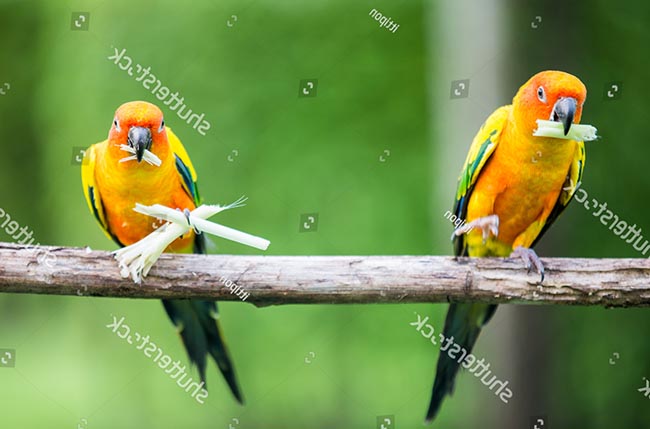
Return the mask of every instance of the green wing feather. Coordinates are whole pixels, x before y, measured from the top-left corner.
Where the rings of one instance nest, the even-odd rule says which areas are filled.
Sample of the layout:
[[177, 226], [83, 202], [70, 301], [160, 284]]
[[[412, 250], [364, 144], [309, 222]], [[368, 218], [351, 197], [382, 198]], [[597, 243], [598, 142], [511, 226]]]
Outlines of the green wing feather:
[[167, 134], [171, 149], [175, 156], [175, 161], [177, 170], [182, 179], [181, 182], [183, 188], [194, 201], [197, 206], [201, 204], [201, 199], [198, 190], [197, 179], [197, 175], [191, 160], [179, 138], [175, 134], [170, 127], [166, 127]]
[[119, 240], [111, 231], [107, 221], [100, 193], [97, 190], [95, 178], [95, 170], [97, 153], [100, 145], [105, 145], [106, 141], [91, 145], [85, 152], [81, 167], [82, 186], [85, 198], [89, 209], [91, 213], [96, 219], [105, 235], [116, 243], [121, 247], [125, 246]]
[[[485, 122], [474, 138], [461, 173], [460, 177], [453, 211], [457, 218], [466, 219], [468, 205], [475, 184], [482, 170], [497, 147], [502, 130], [510, 112], [512, 106], [503, 106], [495, 111]], [[454, 248], [456, 256], [467, 256], [467, 250], [465, 244], [465, 235], [454, 237]]]

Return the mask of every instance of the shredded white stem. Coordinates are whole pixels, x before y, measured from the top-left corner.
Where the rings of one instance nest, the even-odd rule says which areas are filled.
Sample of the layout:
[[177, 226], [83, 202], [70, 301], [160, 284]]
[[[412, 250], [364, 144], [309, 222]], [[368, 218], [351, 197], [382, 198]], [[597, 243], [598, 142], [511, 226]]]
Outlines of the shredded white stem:
[[597, 139], [597, 129], [591, 125], [583, 124], [572, 124], [567, 135], [564, 135], [564, 131], [563, 124], [559, 122], [546, 120], [541, 120], [537, 119], [538, 128], [533, 132], [533, 136], [549, 137], [579, 141], [591, 141]]
[[[146, 148], [143, 155], [143, 160], [152, 165], [159, 167], [162, 163], [159, 157], [158, 157], [153, 153]], [[125, 162], [133, 160], [137, 160], [136, 153], [135, 149], [130, 146], [122, 144], [119, 148], [124, 151], [132, 154], [132, 156], [122, 158], [119, 162]]]
[[222, 211], [242, 206], [245, 200], [243, 197], [228, 206], [211, 205], [202, 205], [190, 212], [188, 216], [184, 213], [159, 204], [147, 206], [136, 203], [135, 212], [158, 218], [168, 222], [136, 243], [113, 252], [121, 269], [121, 276], [126, 277], [131, 276], [134, 282], [140, 283], [164, 251], [174, 240], [187, 233], [193, 228], [200, 233], [205, 232], [252, 247], [264, 250], [268, 248], [270, 241], [206, 220], [208, 218]]

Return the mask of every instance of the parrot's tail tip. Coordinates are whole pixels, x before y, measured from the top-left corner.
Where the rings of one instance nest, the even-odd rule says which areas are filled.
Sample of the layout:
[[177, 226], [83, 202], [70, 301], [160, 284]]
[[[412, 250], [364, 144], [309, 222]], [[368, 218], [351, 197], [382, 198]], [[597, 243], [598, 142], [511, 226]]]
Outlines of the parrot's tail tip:
[[435, 419], [437, 415], [437, 410], [436, 413], [430, 414], [432, 413], [428, 413], [424, 420], [424, 425], [428, 425], [432, 424]]
[[228, 383], [235, 398], [237, 402], [241, 405], [245, 405], [245, 401], [243, 395], [240, 390], [238, 385], [237, 385], [235, 381], [235, 384]]

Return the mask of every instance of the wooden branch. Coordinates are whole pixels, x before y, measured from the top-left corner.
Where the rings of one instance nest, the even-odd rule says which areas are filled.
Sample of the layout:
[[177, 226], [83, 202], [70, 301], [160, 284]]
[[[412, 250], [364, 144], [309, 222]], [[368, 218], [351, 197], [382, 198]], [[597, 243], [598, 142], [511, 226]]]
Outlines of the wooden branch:
[[229, 291], [236, 285], [249, 294], [246, 301], [261, 306], [278, 304], [460, 302], [600, 305], [607, 306], [650, 306], [650, 261], [646, 259], [587, 259], [545, 258], [546, 280], [539, 286], [539, 274], [527, 273], [520, 260], [497, 258], [456, 258], [445, 256], [291, 256], [163, 255], [140, 286], [121, 277], [117, 264], [109, 252], [65, 247], [28, 247], [0, 242], [0, 292], [138, 298], [196, 298], [236, 301], [241, 299]]

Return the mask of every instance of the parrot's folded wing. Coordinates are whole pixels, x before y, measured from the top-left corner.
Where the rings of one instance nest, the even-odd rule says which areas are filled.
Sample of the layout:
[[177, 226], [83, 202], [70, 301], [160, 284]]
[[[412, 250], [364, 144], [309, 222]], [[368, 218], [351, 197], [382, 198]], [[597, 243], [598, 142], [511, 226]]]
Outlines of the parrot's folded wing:
[[[499, 139], [512, 106], [502, 106], [490, 115], [474, 138], [461, 173], [458, 186], [454, 208], [454, 213], [458, 219], [466, 219], [467, 212], [467, 208], [472, 191], [482, 169], [498, 145]], [[454, 237], [454, 244], [455, 254], [459, 256], [465, 254], [465, 234]]]
[[[197, 207], [202, 203], [198, 188], [197, 179], [197, 175], [190, 158], [181, 141], [175, 134], [170, 127], [166, 127], [169, 144], [175, 157], [175, 165], [181, 180], [182, 187], [189, 197], [191, 197]], [[205, 235], [201, 234], [195, 236], [194, 247], [194, 253], [207, 254], [208, 240]]]
[[197, 175], [190, 158], [187, 153], [181, 141], [174, 133], [170, 127], [166, 127], [167, 134], [170, 145], [175, 157], [176, 167], [178, 172], [181, 177], [181, 183], [185, 191], [193, 200], [197, 206], [201, 204], [201, 199], [198, 191], [197, 180]]
[[98, 222], [106, 235], [120, 246], [124, 245], [111, 232], [106, 219], [101, 197], [97, 189], [95, 181], [95, 174], [96, 158], [99, 145], [106, 144], [106, 142], [102, 142], [90, 146], [85, 152], [81, 167], [82, 185], [85, 198], [91, 212]]

